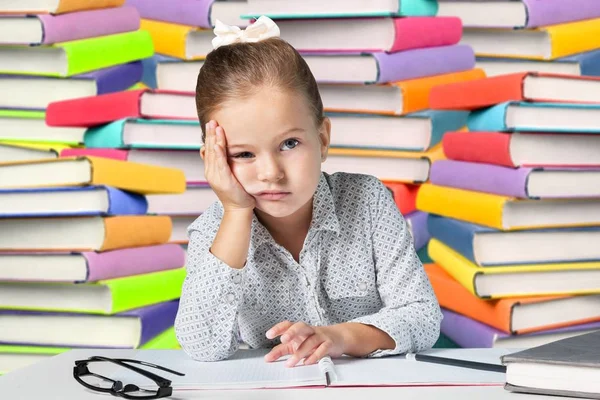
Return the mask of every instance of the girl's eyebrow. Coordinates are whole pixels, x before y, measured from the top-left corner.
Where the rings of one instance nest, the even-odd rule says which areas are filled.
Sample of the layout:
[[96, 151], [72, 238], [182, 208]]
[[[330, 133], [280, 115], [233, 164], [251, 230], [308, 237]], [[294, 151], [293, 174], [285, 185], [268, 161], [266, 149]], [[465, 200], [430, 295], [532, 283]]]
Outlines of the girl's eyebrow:
[[[281, 138], [288, 135], [292, 133], [301, 133], [305, 132], [305, 130], [301, 128], [297, 127], [293, 127], [282, 132], [276, 136], [274, 137], [273, 141], [277, 141], [281, 140]], [[227, 148], [231, 150], [239, 147], [242, 148], [250, 148], [254, 146], [251, 144], [229, 144], [228, 142]]]

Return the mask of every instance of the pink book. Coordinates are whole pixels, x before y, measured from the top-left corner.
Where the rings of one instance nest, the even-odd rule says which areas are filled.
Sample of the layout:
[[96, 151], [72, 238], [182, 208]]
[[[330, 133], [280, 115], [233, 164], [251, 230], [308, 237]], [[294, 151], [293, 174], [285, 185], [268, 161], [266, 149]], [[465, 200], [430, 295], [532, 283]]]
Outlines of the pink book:
[[[41, 26], [42, 35], [40, 42], [30, 43], [26, 44], [51, 44], [103, 36], [134, 31], [138, 30], [140, 26], [140, 17], [138, 11], [133, 7], [119, 7], [113, 8], [102, 9], [69, 13], [56, 15], [48, 14], [33, 15], [5, 16], [0, 17], [0, 25], [3, 18], [26, 19], [26, 20], [37, 19]], [[26, 24], [23, 28], [30, 27], [32, 24]]]
[[[180, 268], [185, 265], [185, 252], [181, 246], [173, 244], [158, 245], [121, 249], [103, 252], [75, 252], [71, 253], [61, 252], [0, 252], [0, 265], [8, 266], [8, 272], [0, 267], [0, 280], [13, 281], [75, 282], [91, 282]], [[10, 266], [19, 265], [23, 267], [16, 271], [11, 271]], [[62, 268], [55, 268], [58, 264]]]

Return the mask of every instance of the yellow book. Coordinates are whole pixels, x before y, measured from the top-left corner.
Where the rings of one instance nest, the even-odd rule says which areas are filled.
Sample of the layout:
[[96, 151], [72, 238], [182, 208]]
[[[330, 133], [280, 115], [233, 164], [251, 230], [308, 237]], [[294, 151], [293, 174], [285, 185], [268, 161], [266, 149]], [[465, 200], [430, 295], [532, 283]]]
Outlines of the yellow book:
[[600, 48], [600, 18], [596, 18], [566, 23], [553, 25], [532, 29], [470, 28], [465, 28], [462, 38], [461, 43], [470, 45], [478, 56], [519, 58], [524, 59], [530, 59], [551, 60], [593, 50]]
[[417, 195], [416, 208], [422, 211], [493, 228], [501, 230], [519, 230], [541, 228], [550, 228], [588, 226], [600, 225], [600, 199], [520, 199], [492, 194], [440, 186], [428, 183], [421, 186]]
[[597, 283], [600, 278], [600, 262], [537, 264], [479, 267], [452, 249], [436, 239], [432, 238], [428, 245], [428, 252], [432, 260], [474, 295], [480, 298], [488, 298], [492, 299], [512, 297], [594, 294], [600, 293], [600, 287]]
[[142, 194], [177, 194], [185, 192], [186, 184], [184, 172], [178, 169], [111, 159], [85, 156], [87, 157], [65, 157], [57, 159], [31, 161], [8, 163], [0, 163], [0, 189], [33, 188], [70, 186], [103, 185]]
[[30, 161], [44, 159], [54, 159], [58, 158], [62, 150], [72, 148], [72, 146], [60, 144], [32, 142], [4, 141], [0, 141], [0, 163]]
[[143, 19], [142, 18], [140, 28], [149, 32], [153, 41], [155, 52], [161, 54], [185, 60], [204, 59], [209, 52], [212, 51], [212, 40], [214, 37], [213, 31], [209, 29], [204, 29], [196, 27], [166, 22]]
[[420, 183], [428, 180], [431, 164], [435, 161], [444, 158], [443, 147], [439, 144], [424, 152], [417, 152], [351, 148], [330, 148], [327, 159], [323, 164], [323, 171], [330, 173], [341, 171], [375, 176], [381, 180], [396, 182]]

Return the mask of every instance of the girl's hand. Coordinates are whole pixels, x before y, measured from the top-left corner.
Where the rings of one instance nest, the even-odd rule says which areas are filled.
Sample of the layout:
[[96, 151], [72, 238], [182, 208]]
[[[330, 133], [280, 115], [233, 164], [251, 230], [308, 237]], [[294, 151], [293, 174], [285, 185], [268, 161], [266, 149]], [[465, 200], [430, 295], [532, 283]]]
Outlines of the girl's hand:
[[343, 329], [341, 325], [316, 327], [310, 326], [302, 322], [293, 323], [288, 321], [284, 321], [271, 328], [266, 334], [267, 338], [272, 339], [281, 335], [281, 343], [273, 348], [265, 357], [265, 361], [270, 362], [278, 360], [281, 356], [292, 355], [286, 362], [286, 367], [294, 367], [300, 360], [304, 359], [304, 365], [316, 364], [320, 359], [328, 355], [332, 357], [340, 357], [344, 352], [344, 340]]
[[211, 120], [206, 126], [206, 130], [204, 149], [204, 153], [205, 176], [211, 187], [215, 192], [226, 210], [254, 209], [255, 205], [255, 199], [245, 191], [230, 169], [227, 159], [225, 133], [222, 127], [218, 126], [216, 121]]

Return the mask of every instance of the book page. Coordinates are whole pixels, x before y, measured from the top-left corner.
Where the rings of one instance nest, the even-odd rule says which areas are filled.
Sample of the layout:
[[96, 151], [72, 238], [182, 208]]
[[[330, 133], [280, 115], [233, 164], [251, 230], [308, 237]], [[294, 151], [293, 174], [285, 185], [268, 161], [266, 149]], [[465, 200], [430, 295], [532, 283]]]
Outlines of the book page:
[[[457, 384], [486, 385], [503, 385], [505, 381], [505, 374], [431, 363], [406, 359], [404, 355], [376, 358], [355, 358], [345, 357], [334, 360], [337, 379], [331, 386], [392, 386]], [[482, 354], [481, 349], [434, 349], [422, 353], [435, 356], [488, 363], [501, 365], [500, 356], [509, 353], [511, 349], [487, 349]]]
[[[264, 356], [269, 352], [267, 348], [257, 350], [239, 350], [230, 359], [212, 362], [201, 362], [193, 360], [182, 351], [164, 350], [146, 350], [138, 352], [135, 358], [171, 369], [185, 374], [185, 376], [179, 376], [155, 369], [134, 364], [172, 381], [172, 387], [176, 390], [223, 389], [247, 389], [310, 386], [325, 386], [325, 377], [318, 364], [288, 368], [284, 364], [287, 357], [271, 363], [264, 362]], [[152, 387], [151, 381], [136, 373], [124, 368], [118, 368], [109, 376], [113, 379], [120, 380], [125, 384], [135, 384], [144, 388]], [[91, 365], [90, 371], [94, 371]]]

